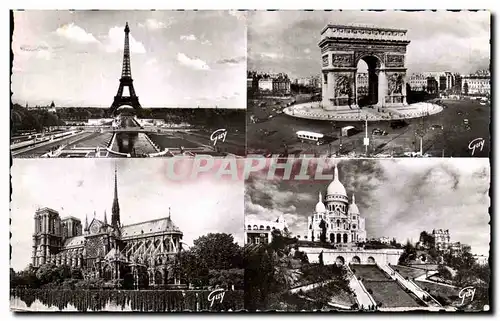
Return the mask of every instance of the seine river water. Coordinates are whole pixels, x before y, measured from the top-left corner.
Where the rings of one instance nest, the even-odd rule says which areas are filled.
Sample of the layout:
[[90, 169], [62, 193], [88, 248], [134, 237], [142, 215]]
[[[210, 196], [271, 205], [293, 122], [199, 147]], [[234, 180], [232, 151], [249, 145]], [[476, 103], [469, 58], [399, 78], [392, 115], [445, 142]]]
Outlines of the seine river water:
[[[55, 306], [47, 306], [42, 303], [37, 299], [28, 307], [26, 303], [19, 298], [11, 295], [10, 298], [10, 307], [11, 311], [18, 312], [25, 312], [23, 311], [32, 312], [58, 312], [62, 311], [69, 312], [97, 312], [91, 310], [83, 311], [79, 311], [74, 305], [70, 304], [65, 308], [61, 310]], [[130, 312], [135, 311], [131, 309], [130, 304], [126, 304], [124, 308], [115, 304], [111, 302], [108, 302], [103, 310], [103, 311], [120, 312], [124, 312], [128, 311]]]

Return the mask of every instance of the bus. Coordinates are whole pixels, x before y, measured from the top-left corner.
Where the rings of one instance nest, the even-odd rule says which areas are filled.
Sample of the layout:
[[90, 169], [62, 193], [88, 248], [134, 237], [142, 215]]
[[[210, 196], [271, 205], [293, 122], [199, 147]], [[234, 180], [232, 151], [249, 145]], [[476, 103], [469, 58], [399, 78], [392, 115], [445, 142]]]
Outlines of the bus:
[[325, 143], [325, 137], [323, 134], [319, 133], [312, 132], [306, 131], [297, 131], [296, 133], [297, 137], [301, 142], [308, 141], [313, 142], [317, 145], [321, 145], [321, 144]]

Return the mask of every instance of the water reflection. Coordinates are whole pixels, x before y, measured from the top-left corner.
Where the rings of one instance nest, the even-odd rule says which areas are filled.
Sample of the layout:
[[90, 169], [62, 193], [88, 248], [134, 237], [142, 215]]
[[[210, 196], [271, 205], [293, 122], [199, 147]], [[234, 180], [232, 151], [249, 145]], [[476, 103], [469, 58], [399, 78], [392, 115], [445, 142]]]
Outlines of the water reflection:
[[138, 133], [117, 133], [116, 138], [117, 145], [118, 149], [118, 152], [123, 153], [125, 153], [133, 155], [135, 154], [135, 150], [134, 146], [138, 139]]

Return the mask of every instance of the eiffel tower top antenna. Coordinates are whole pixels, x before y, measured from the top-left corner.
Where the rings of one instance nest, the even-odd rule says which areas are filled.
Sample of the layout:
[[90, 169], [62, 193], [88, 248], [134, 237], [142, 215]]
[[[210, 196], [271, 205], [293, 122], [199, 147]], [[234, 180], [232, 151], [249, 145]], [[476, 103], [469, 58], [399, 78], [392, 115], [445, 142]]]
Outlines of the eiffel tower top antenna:
[[131, 74], [130, 55], [129, 36], [130, 30], [127, 22], [124, 30], [125, 34], [124, 47], [123, 62], [122, 73], [121, 78], [131, 78]]

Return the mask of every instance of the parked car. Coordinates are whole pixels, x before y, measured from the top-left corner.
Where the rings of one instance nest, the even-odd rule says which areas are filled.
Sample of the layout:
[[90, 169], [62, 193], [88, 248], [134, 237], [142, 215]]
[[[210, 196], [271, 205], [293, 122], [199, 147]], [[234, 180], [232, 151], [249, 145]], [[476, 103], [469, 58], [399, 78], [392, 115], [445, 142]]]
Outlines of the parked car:
[[432, 130], [436, 130], [438, 129], [442, 130], [443, 128], [443, 126], [438, 124], [434, 124], [436, 125], [432, 125], [431, 128]]
[[388, 134], [387, 132], [379, 128], [376, 128], [372, 130], [372, 135], [380, 135], [384, 136]]

